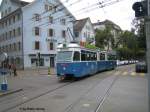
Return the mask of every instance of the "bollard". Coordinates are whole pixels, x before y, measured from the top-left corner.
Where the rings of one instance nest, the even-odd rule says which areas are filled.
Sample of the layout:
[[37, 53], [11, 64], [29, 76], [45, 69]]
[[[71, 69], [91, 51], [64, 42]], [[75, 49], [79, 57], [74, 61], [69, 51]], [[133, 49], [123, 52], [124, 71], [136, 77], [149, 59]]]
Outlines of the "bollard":
[[48, 67], [48, 75], [52, 74], [50, 72], [50, 67]]
[[7, 71], [3, 69], [0, 70], [1, 74], [2, 81], [1, 84], [1, 91], [7, 91], [8, 89], [7, 77], [6, 74], [7, 76]]

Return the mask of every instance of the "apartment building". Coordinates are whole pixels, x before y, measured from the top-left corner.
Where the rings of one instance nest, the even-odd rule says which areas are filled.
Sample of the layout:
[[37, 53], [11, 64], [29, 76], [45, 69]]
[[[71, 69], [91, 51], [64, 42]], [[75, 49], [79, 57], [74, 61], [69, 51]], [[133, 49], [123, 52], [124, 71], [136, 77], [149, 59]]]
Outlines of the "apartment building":
[[[93, 23], [93, 26], [95, 30], [98, 29], [99, 30], [103, 30], [107, 27], [110, 27], [111, 29], [111, 33], [113, 36], [115, 44], [117, 43], [118, 39], [118, 38], [120, 35], [122, 31], [123, 30], [119, 27], [121, 26], [119, 26], [113, 22], [109, 20], [104, 20], [106, 21], [101, 21], [100, 23], [100, 21], [96, 23]], [[109, 45], [109, 47], [110, 45], [109, 50], [112, 50], [112, 46], [110, 41]], [[105, 46], [105, 50], [108, 50], [108, 46]]]
[[95, 45], [95, 33], [94, 28], [91, 22], [90, 18], [82, 18], [84, 19], [76, 20], [74, 23], [74, 24], [73, 28], [75, 36], [75, 40], [80, 43], [80, 45], [84, 46], [86, 43], [93, 44]]
[[[34, 68], [38, 65], [41, 67], [55, 67], [56, 53], [56, 47], [59, 43], [66, 42], [70, 42], [72, 39], [68, 31], [69, 28], [69, 31], [73, 32], [73, 21], [76, 19], [74, 17], [59, 0], [36, 0], [30, 3], [25, 2], [18, 0], [3, 0], [1, 4], [0, 9], [2, 17], [0, 20], [0, 52], [4, 52], [8, 53], [8, 55], [9, 63], [13, 63], [17, 65], [18, 68]], [[38, 61], [37, 54], [41, 53], [40, 54], [40, 58]]]

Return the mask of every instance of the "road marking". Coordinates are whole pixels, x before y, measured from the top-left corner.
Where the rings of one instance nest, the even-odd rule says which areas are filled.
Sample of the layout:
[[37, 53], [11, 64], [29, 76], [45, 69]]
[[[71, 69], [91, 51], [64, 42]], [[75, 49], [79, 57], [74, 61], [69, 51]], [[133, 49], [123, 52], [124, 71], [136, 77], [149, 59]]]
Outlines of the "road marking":
[[124, 72], [122, 75], [124, 76], [128, 74], [128, 72]]
[[89, 104], [83, 104], [84, 107], [89, 107], [91, 105]]
[[131, 76], [136, 76], [136, 74], [137, 73], [133, 72], [132, 71]]
[[138, 74], [141, 76], [145, 76], [145, 74], [143, 73]]
[[119, 75], [120, 72], [119, 71], [114, 74], [115, 75]]
[[26, 97], [21, 98], [24, 100], [25, 100], [29, 99]]

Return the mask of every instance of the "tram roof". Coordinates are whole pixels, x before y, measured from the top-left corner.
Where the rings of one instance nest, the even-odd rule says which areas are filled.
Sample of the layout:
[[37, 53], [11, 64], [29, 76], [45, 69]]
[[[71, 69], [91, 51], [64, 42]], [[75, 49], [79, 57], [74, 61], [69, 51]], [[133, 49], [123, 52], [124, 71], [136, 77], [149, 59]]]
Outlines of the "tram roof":
[[59, 44], [57, 47], [57, 49], [60, 49], [71, 48], [85, 50], [95, 52], [101, 51], [98, 49], [92, 49], [80, 46], [79, 44], [75, 43], [70, 43], [68, 44]]

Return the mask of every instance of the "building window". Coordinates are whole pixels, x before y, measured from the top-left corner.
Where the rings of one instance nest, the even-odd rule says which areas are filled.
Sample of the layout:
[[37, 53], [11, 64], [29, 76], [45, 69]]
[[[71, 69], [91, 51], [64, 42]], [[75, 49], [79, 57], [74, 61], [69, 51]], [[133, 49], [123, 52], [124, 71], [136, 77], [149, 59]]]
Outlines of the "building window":
[[7, 19], [5, 22], [5, 26], [7, 27]]
[[34, 66], [38, 66], [38, 63], [36, 58], [32, 58], [31, 61], [31, 65]]
[[11, 39], [12, 36], [12, 31], [9, 31], [9, 35]]
[[46, 4], [45, 7], [45, 11], [48, 12], [46, 11], [50, 11], [54, 8], [51, 6]]
[[14, 38], [16, 35], [16, 30], [14, 28], [13, 33]]
[[7, 20], [9, 21], [9, 25], [11, 25], [11, 19]]
[[9, 51], [13, 50], [12, 49], [11, 43], [9, 46]]
[[9, 7], [8, 10], [9, 14], [11, 11], [11, 7]]
[[79, 37], [79, 32], [76, 31], [75, 33], [75, 37]]
[[15, 52], [16, 50], [16, 43], [13, 44], [14, 48], [13, 46]]
[[65, 38], [66, 36], [66, 31], [64, 29], [62, 32], [62, 37]]
[[40, 42], [39, 41], [35, 41], [35, 50], [39, 50], [40, 48]]
[[4, 28], [4, 23], [2, 23], [2, 28]]
[[5, 35], [6, 41], [8, 39], [8, 35], [6, 31]]
[[35, 21], [39, 21], [40, 19], [40, 15], [36, 13], [35, 15], [34, 13], [34, 17]]
[[2, 11], [1, 14], [2, 18], [4, 15], [4, 13]]
[[5, 17], [7, 14], [7, 10], [5, 10]]
[[38, 62], [39, 64], [39, 66], [44, 66], [44, 59], [42, 58], [39, 60], [38, 60], [35, 58], [31, 58], [31, 65], [34, 66], [38, 66]]
[[20, 26], [17, 30], [18, 34], [19, 37], [21, 34], [21, 29]]
[[40, 28], [39, 27], [35, 27], [35, 36], [39, 36], [40, 34]]
[[18, 51], [22, 50], [21, 49], [21, 44], [22, 43], [18, 42]]
[[13, 16], [13, 23], [15, 23], [15, 16]]
[[51, 41], [50, 46], [50, 50], [54, 50], [54, 45]]
[[16, 59], [16, 63], [17, 65], [21, 64], [21, 60], [18, 56]]
[[62, 25], [65, 25], [66, 24], [66, 20], [65, 19], [61, 19], [60, 21]]
[[53, 37], [54, 35], [54, 30], [53, 29], [49, 29], [49, 37]]
[[20, 14], [17, 14], [17, 20], [19, 21], [21, 17]]
[[53, 23], [53, 17], [50, 16], [49, 19], [49, 23]]

